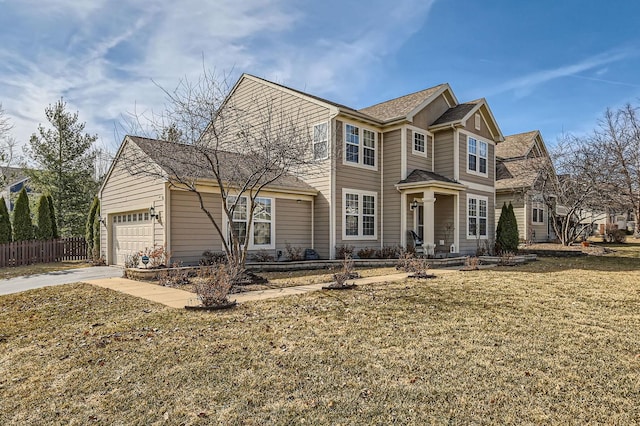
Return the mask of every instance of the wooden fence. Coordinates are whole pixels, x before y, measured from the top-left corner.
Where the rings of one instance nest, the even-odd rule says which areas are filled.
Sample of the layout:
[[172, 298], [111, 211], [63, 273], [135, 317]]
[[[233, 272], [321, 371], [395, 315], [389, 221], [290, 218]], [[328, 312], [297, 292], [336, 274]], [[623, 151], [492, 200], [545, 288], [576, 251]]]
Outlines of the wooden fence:
[[87, 259], [87, 245], [84, 237], [77, 237], [73, 238], [68, 238], [44, 241], [29, 241], [15, 242], [4, 244], [0, 244], [0, 267], [18, 266], [32, 264], [64, 261], [69, 260], [82, 260]]

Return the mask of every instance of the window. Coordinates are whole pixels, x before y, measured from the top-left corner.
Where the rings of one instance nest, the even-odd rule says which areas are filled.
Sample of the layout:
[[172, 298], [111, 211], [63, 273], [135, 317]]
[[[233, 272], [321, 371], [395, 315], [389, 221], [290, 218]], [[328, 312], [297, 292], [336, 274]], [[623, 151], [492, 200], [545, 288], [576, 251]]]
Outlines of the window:
[[363, 166], [369, 168], [376, 168], [376, 132], [349, 124], [345, 124], [345, 144], [344, 163]]
[[425, 135], [421, 133], [415, 132], [412, 134], [414, 135], [413, 142], [413, 150], [414, 154], [426, 154], [426, 150]]
[[468, 171], [477, 173], [487, 175], [487, 160], [488, 146], [486, 142], [480, 141], [474, 138], [468, 137]]
[[488, 200], [486, 197], [474, 196], [469, 195], [468, 198], [468, 237], [481, 237], [479, 238], [487, 237], [487, 214], [488, 210], [487, 206]]
[[314, 160], [322, 160], [328, 158], [328, 123], [322, 123], [314, 126], [313, 129], [313, 156]]
[[535, 223], [544, 223], [544, 216], [543, 209], [541, 204], [537, 203], [538, 204], [534, 204], [532, 212], [532, 222]]
[[[232, 222], [228, 227], [228, 231], [237, 235], [242, 245], [248, 243], [250, 248], [271, 248], [274, 246], [273, 225], [273, 199], [269, 198], [257, 197], [254, 202], [255, 206], [253, 216], [253, 222], [251, 228], [251, 235], [247, 236], [249, 213], [249, 205], [247, 197], [241, 196], [237, 201], [232, 213]], [[231, 208], [238, 197], [235, 196], [229, 196], [227, 202]]]
[[376, 207], [377, 193], [347, 189], [343, 189], [343, 239], [376, 239], [377, 235], [377, 228]]

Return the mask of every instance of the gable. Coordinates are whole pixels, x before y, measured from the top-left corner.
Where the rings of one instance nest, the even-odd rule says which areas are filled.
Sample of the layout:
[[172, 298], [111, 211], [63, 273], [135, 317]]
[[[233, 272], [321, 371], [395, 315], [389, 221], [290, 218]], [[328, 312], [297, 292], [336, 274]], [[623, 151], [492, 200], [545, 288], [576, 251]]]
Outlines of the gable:
[[413, 124], [414, 126], [426, 129], [451, 107], [450, 101], [444, 93], [438, 96], [414, 114], [413, 119]]

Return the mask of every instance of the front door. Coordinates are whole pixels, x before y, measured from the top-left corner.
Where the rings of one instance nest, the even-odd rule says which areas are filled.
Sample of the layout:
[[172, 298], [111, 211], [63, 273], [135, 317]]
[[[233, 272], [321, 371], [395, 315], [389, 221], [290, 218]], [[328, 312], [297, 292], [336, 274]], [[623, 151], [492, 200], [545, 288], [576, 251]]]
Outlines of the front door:
[[416, 229], [416, 232], [421, 239], [425, 238], [424, 237], [424, 207], [421, 203], [414, 211], [414, 229]]

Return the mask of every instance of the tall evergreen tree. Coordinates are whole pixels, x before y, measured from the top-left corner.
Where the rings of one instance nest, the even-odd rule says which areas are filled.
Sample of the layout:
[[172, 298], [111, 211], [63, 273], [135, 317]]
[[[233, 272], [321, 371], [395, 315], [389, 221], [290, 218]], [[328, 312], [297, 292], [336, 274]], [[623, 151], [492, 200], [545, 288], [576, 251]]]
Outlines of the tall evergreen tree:
[[38, 201], [37, 212], [37, 227], [35, 228], [36, 236], [35, 234], [36, 239], [41, 240], [48, 240], [53, 239], [53, 232], [51, 220], [51, 215], [49, 206], [49, 202], [47, 196], [42, 195]]
[[37, 166], [28, 172], [31, 179], [31, 185], [43, 192], [51, 194], [55, 203], [55, 209], [57, 216], [57, 230], [61, 236], [76, 236], [83, 235], [85, 230], [85, 215], [97, 190], [97, 184], [94, 178], [94, 170], [95, 154], [92, 147], [98, 136], [84, 133], [85, 123], [78, 122], [78, 113], [66, 112], [66, 103], [61, 99], [44, 110], [51, 128], [39, 126], [38, 133], [31, 136], [27, 153]]
[[93, 231], [92, 258], [97, 261], [101, 256], [100, 247], [100, 206], [98, 202], [94, 218]]
[[12, 228], [9, 214], [4, 197], [0, 197], [0, 244], [8, 243], [12, 241]]
[[54, 205], [53, 200], [51, 195], [47, 195], [47, 199], [49, 203], [49, 209], [51, 217], [52, 231], [52, 235], [54, 239], [60, 238], [58, 233], [56, 217]]
[[503, 252], [504, 241], [504, 235], [505, 223], [508, 209], [505, 201], [502, 207], [496, 230], [496, 252], [499, 254]]
[[519, 235], [517, 221], [511, 201], [507, 207], [506, 202], [502, 208], [496, 231], [496, 250], [500, 253], [513, 253], [517, 252], [519, 240]]
[[96, 213], [98, 209], [99, 201], [97, 197], [94, 197], [93, 201], [90, 208], [85, 227], [85, 238], [87, 245], [87, 255], [92, 258], [93, 255], [94, 229], [95, 225]]
[[33, 233], [33, 226], [29, 204], [28, 196], [24, 187], [20, 192], [15, 204], [13, 221], [14, 241], [25, 241], [32, 240], [34, 236]]

